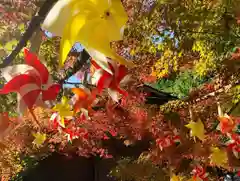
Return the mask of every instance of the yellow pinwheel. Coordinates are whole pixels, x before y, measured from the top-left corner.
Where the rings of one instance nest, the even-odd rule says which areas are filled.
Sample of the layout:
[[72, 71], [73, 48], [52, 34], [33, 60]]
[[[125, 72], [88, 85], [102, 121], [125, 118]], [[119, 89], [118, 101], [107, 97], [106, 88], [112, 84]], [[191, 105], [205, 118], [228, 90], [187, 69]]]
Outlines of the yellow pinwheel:
[[69, 99], [68, 101], [67, 97], [63, 96], [60, 104], [57, 104], [53, 109], [53, 110], [58, 112], [60, 117], [61, 117], [61, 124], [64, 125], [65, 125], [64, 121], [65, 117], [68, 117], [73, 116], [73, 111], [71, 111], [71, 107], [69, 103]]
[[[79, 42], [87, 48], [92, 48], [102, 53], [106, 56], [122, 63], [129, 64], [128, 62], [123, 59], [119, 58], [113, 51], [110, 47], [110, 42], [117, 41], [122, 39], [122, 30], [128, 19], [127, 15], [122, 5], [121, 0], [68, 0], [66, 3], [66, 0], [59, 0], [49, 13], [46, 18], [43, 24], [43, 28], [44, 28], [58, 36], [62, 36], [60, 55], [60, 64], [63, 64], [68, 54], [72, 47], [75, 42]], [[62, 32], [61, 29], [65, 29]]]

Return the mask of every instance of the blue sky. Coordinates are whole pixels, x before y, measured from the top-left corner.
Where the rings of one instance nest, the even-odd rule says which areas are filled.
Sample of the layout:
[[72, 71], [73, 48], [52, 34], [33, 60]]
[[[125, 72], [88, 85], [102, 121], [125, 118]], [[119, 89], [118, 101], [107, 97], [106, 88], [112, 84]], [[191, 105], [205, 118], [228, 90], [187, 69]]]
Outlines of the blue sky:
[[[80, 83], [80, 81], [77, 77], [73, 75], [74, 76], [72, 76], [67, 80], [66, 80], [67, 82], [76, 83]], [[79, 43], [74, 43], [76, 44], [72, 47], [74, 48], [78, 51], [76, 52], [80, 52], [82, 51], [84, 47]], [[51, 32], [45, 31], [45, 34], [48, 38], [52, 38], [53, 36], [53, 34]], [[66, 88], [71, 88], [76, 87], [72, 84], [64, 84], [63, 87]]]
[[[71, 76], [67, 81], [66, 79], [67, 82], [76, 83], [80, 83], [80, 82], [79, 78], [78, 80], [76, 76]], [[71, 84], [64, 84], [63, 87], [66, 88], [74, 88], [75, 86]]]

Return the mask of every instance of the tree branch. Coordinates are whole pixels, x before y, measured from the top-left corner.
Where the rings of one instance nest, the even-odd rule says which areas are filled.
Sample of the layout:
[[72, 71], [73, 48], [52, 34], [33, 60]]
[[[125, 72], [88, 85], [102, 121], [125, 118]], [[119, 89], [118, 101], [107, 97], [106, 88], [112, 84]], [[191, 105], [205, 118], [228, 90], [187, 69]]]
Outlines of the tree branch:
[[229, 89], [238, 84], [239, 84], [239, 81], [234, 82], [233, 84], [229, 84], [217, 90], [207, 94], [203, 96], [193, 100], [187, 100], [187, 104], [197, 103], [197, 102], [207, 99], [211, 97], [214, 97], [221, 93], [222, 93], [229, 90]]
[[40, 9], [37, 15], [32, 18], [27, 29], [21, 38], [21, 39], [10, 55], [9, 55], [4, 59], [2, 64], [0, 64], [0, 68], [3, 68], [7, 66], [12, 62], [22, 49], [22, 48], [26, 46], [28, 41], [32, 36], [35, 31], [39, 28], [41, 23], [45, 18], [47, 14], [52, 7], [55, 2], [57, 2], [57, 0], [46, 0], [40, 8]]
[[87, 84], [81, 83], [82, 82], [76, 83], [72, 82], [64, 81], [64, 84], [77, 85], [86, 85], [88, 87], [97, 87], [95, 85], [86, 83]]

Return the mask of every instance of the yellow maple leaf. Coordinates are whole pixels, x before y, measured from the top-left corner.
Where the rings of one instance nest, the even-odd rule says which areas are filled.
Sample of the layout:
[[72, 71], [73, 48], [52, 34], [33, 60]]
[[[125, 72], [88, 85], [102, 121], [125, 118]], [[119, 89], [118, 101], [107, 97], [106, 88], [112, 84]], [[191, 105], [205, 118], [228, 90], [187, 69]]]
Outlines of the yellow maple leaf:
[[223, 167], [225, 168], [228, 161], [227, 153], [223, 150], [222, 150], [217, 147], [213, 147], [211, 148], [212, 154], [210, 156], [210, 160], [211, 164], [215, 165], [219, 167]]
[[64, 126], [65, 125], [64, 120], [65, 117], [73, 116], [73, 111], [71, 111], [71, 107], [69, 103], [69, 99], [68, 101], [67, 97], [63, 96], [61, 102], [62, 103], [57, 104], [53, 109], [54, 111], [58, 111], [59, 115], [61, 118], [61, 124]]
[[194, 137], [194, 141], [195, 140], [195, 136], [196, 137], [203, 141], [205, 137], [204, 133], [205, 129], [204, 131], [204, 126], [201, 120], [200, 119], [196, 122], [190, 121], [190, 123], [184, 126], [188, 127], [187, 128], [191, 129], [190, 134], [191, 132], [191, 136]]
[[182, 176], [178, 176], [174, 174], [173, 174], [170, 180], [171, 181], [183, 181], [183, 177]]
[[37, 146], [38, 147], [39, 147], [45, 142], [46, 138], [46, 134], [44, 134], [37, 132], [39, 133], [33, 133], [33, 135], [35, 138], [33, 142], [33, 144]]

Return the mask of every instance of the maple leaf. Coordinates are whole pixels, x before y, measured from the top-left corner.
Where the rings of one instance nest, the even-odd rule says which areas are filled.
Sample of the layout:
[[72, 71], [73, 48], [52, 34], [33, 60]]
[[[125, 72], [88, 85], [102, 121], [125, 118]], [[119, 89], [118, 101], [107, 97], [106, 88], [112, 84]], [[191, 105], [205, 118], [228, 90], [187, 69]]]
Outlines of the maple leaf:
[[53, 109], [53, 110], [58, 112], [60, 117], [61, 117], [61, 124], [64, 125], [65, 125], [64, 120], [65, 117], [73, 116], [73, 111], [71, 111], [71, 107], [67, 98], [68, 97], [63, 96], [61, 102], [62, 103], [57, 104]]
[[195, 138], [196, 137], [203, 141], [205, 137], [204, 133], [205, 129], [204, 131], [204, 126], [201, 120], [200, 119], [196, 122], [190, 121], [190, 123], [186, 125], [185, 126], [190, 129], [191, 129], [191, 136]]
[[41, 145], [45, 142], [46, 138], [46, 134], [44, 134], [37, 132], [39, 133], [33, 133], [33, 135], [35, 138], [33, 142], [33, 144], [37, 146], [38, 147], [43, 146]]
[[223, 150], [222, 150], [217, 147], [213, 147], [212, 149], [211, 147], [212, 155], [211, 153], [210, 158], [211, 164], [215, 165], [219, 167], [223, 167], [225, 168], [228, 161], [227, 153]]
[[182, 176], [178, 176], [174, 174], [173, 175], [170, 180], [171, 181], [183, 181], [183, 177]]

